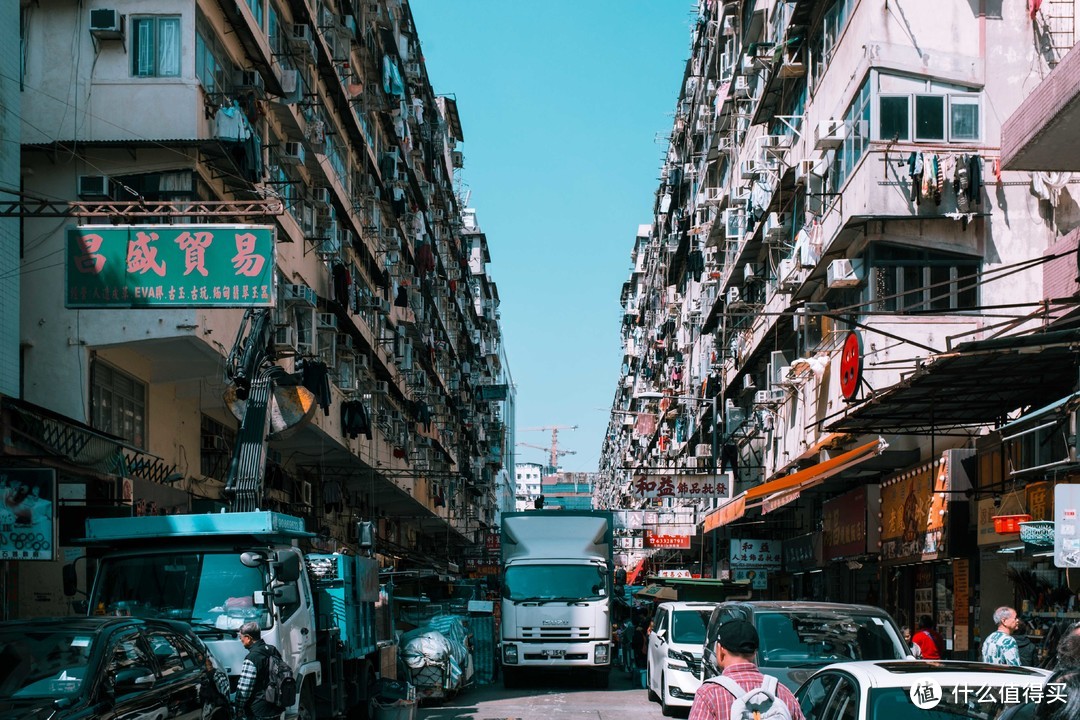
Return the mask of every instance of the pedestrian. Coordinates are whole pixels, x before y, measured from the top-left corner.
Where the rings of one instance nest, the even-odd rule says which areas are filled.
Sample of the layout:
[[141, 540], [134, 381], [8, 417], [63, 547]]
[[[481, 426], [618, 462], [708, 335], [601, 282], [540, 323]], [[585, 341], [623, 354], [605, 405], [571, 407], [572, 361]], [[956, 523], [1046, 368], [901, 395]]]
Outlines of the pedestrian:
[[944, 648], [944, 640], [936, 629], [932, 617], [928, 615], [922, 615], [919, 621], [919, 629], [912, 638], [912, 643], [919, 648], [920, 652], [918, 656], [924, 659], [933, 660], [941, 659]]
[[902, 637], [912, 656], [916, 658], [921, 658], [921, 650], [918, 645], [914, 644], [912, 640], [912, 635], [910, 627], [904, 624], [901, 629]]
[[634, 659], [633, 640], [635, 629], [635, 619], [632, 613], [626, 620], [622, 629], [622, 659], [624, 672], [630, 673], [634, 671]]
[[234, 700], [234, 717], [252, 720], [279, 720], [282, 714], [281, 710], [268, 704], [262, 696], [268, 684], [268, 660], [273, 655], [280, 657], [279, 650], [261, 640], [261, 631], [257, 622], [250, 621], [243, 624], [239, 630], [239, 639], [248, 652], [241, 669]]
[[1080, 634], [1070, 633], [1061, 639], [1058, 644], [1056, 650], [1056, 663], [1053, 669], [1055, 677], [1058, 674], [1073, 670], [1080, 670]]
[[984, 662], [1003, 665], [1020, 665], [1020, 660], [1017, 643], [1012, 634], [1017, 627], [1018, 619], [1016, 612], [1013, 608], [1006, 606], [1001, 606], [994, 612], [993, 619], [998, 628], [984, 639], [981, 648], [982, 658]]
[[644, 675], [647, 669], [647, 651], [648, 641], [647, 624], [645, 618], [640, 618], [635, 625], [634, 633], [632, 639], [632, 645], [634, 657], [634, 670], [638, 677], [637, 680], [641, 688], [646, 686]]
[[753, 624], [744, 620], [732, 620], [720, 626], [714, 650], [717, 664], [722, 674], [704, 682], [696, 692], [689, 715], [688, 720], [742, 720], [733, 714], [732, 709], [746, 694], [763, 688], [770, 691], [784, 707], [773, 707], [761, 708], [760, 718], [788, 717], [792, 720], [806, 720], [792, 692], [773, 677], [766, 677], [759, 670], [754, 661], [759, 645], [759, 636]]
[[1017, 627], [1012, 636], [1016, 641], [1018, 653], [1020, 660], [1020, 666], [1036, 667], [1036, 659], [1037, 647], [1028, 636], [1029, 628], [1026, 622], [1022, 620], [1018, 620]]

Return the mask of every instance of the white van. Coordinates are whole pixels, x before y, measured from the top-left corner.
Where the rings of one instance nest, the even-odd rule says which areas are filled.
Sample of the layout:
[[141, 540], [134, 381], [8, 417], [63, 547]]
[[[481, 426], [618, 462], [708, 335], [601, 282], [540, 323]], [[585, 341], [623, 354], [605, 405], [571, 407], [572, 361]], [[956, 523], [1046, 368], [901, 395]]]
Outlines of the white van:
[[653, 627], [648, 639], [647, 676], [646, 685], [650, 700], [659, 701], [664, 715], [670, 715], [674, 707], [689, 707], [700, 684], [702, 651], [709, 618], [717, 602], [665, 602], [658, 605], [653, 621]]

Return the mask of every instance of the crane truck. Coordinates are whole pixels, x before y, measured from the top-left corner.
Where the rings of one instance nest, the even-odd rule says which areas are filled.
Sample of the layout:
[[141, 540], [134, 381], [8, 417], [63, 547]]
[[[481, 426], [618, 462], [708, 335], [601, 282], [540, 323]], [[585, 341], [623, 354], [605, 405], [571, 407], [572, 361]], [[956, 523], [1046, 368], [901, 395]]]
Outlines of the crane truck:
[[[84, 541], [97, 564], [86, 602], [88, 613], [163, 617], [188, 621], [205, 642], [235, 687], [246, 653], [236, 633], [245, 621], [259, 622], [264, 640], [279, 649], [297, 677], [297, 701], [284, 715], [304, 720], [374, 715], [376, 687], [383, 670], [396, 668], [396, 651], [389, 592], [380, 589], [371, 523], [358, 524], [360, 554], [304, 553], [299, 545], [315, 535], [305, 529], [303, 518], [259, 509], [268, 439], [308, 419], [315, 399], [294, 374], [273, 363], [269, 310], [247, 310], [228, 360], [228, 373], [232, 383], [227, 400], [242, 422], [224, 491], [233, 511], [220, 513], [89, 519]], [[74, 568], [65, 571], [65, 591], [74, 596]]]
[[613, 540], [613, 514], [607, 511], [539, 510], [534, 511], [502, 513], [501, 536], [503, 581], [501, 603], [501, 656], [504, 687], [516, 687], [527, 672], [549, 669], [584, 670], [592, 674], [596, 687], [607, 687], [612, 666]]

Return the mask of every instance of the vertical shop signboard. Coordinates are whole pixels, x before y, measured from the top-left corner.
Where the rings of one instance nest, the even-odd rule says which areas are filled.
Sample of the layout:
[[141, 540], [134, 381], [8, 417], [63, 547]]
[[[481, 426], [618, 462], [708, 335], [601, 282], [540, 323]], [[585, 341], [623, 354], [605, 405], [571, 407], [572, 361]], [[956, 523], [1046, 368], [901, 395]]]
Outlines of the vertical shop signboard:
[[56, 476], [55, 470], [34, 468], [0, 468], [0, 497], [4, 501], [0, 508], [0, 560], [50, 561], [54, 559], [56, 530], [55, 521]]
[[1055, 521], [1054, 554], [1055, 565], [1059, 568], [1071, 568], [1080, 567], [1080, 484], [1058, 484], [1054, 490], [1054, 515]]
[[948, 462], [946, 454], [936, 466], [928, 465], [891, 479], [884, 484], [881, 491], [882, 522], [881, 543], [881, 556], [883, 560], [929, 561], [945, 555], [945, 527], [950, 481]]
[[957, 558], [952, 562], [953, 583], [953, 651], [964, 652], [969, 650], [970, 621], [969, 610], [969, 560], [965, 558]]

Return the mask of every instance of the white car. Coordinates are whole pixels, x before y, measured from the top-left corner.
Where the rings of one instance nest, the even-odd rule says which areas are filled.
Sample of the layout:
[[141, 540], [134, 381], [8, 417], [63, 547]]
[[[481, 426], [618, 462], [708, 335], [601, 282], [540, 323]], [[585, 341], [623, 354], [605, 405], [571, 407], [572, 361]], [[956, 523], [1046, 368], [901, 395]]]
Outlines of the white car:
[[877, 660], [838, 663], [820, 669], [800, 686], [796, 695], [804, 715], [815, 720], [996, 720], [1006, 708], [1056, 690], [1044, 684], [1050, 672], [1036, 668], [994, 665], [977, 662], [926, 660]]
[[689, 707], [700, 684], [701, 653], [709, 619], [716, 602], [664, 602], [658, 606], [653, 621], [653, 628], [648, 637], [647, 666], [647, 687], [650, 700], [659, 701], [664, 715], [670, 715], [673, 707]]

